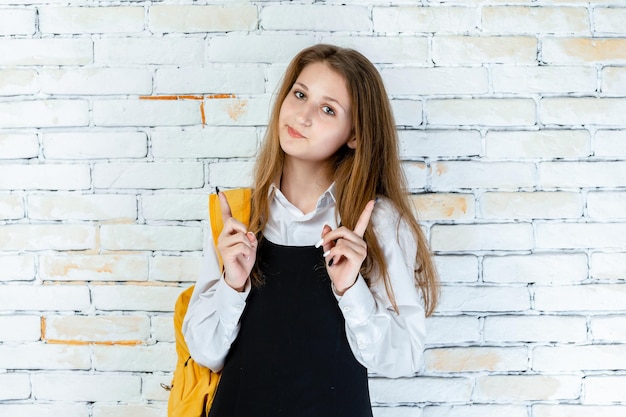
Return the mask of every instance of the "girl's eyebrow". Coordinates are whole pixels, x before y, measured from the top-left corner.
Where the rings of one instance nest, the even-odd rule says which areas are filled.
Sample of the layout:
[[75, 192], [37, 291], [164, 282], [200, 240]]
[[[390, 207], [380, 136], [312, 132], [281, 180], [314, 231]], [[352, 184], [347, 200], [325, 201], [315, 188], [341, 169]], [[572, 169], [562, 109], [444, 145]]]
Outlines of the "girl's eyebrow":
[[[326, 96], [321, 97], [325, 100], [330, 101], [335, 103], [340, 107], [341, 107], [344, 112], [346, 111], [339, 101], [331, 97], [327, 96]], [[295, 83], [294, 81], [294, 86], [297, 85], [303, 89], [304, 90], [308, 92], [308, 87], [304, 84], [302, 82], [296, 81]]]

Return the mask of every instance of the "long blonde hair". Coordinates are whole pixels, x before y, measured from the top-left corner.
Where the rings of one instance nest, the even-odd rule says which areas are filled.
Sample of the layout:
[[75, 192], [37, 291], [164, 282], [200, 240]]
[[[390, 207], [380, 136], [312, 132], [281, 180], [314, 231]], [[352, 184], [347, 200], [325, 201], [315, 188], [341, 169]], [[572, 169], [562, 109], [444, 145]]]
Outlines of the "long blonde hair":
[[[427, 315], [432, 315], [438, 300], [438, 279], [424, 235], [413, 213], [406, 189], [406, 181], [400, 164], [397, 133], [389, 101], [380, 75], [372, 63], [357, 51], [331, 45], [319, 44], [303, 50], [293, 58], [287, 69], [274, 102], [263, 145], [256, 161], [254, 190], [252, 200], [250, 229], [259, 236], [269, 219], [268, 195], [272, 182], [282, 174], [284, 157], [278, 138], [278, 121], [281, 105], [304, 67], [312, 63], [322, 62], [341, 75], [346, 81], [352, 105], [353, 132], [357, 139], [356, 150], [343, 146], [335, 156], [336, 212], [344, 226], [353, 229], [363, 208], [369, 200], [382, 196], [389, 200], [400, 213], [400, 219], [405, 221], [416, 238], [417, 250], [415, 257], [417, 268], [414, 273], [415, 284], [421, 289]], [[363, 236], [368, 246], [368, 254], [361, 269], [363, 277], [370, 277], [374, 270], [381, 271], [387, 293], [397, 312], [397, 307], [387, 270], [387, 264], [380, 245], [372, 229], [368, 228]], [[259, 283], [261, 277], [253, 272], [253, 280]]]

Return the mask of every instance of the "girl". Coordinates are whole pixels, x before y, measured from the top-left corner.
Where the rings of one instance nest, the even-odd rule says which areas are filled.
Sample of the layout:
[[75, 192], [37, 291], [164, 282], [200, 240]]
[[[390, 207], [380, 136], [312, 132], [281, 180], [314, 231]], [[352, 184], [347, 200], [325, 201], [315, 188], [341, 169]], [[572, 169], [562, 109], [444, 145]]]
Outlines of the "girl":
[[225, 195], [219, 194], [224, 222], [217, 249], [225, 267], [221, 272], [214, 247], [207, 250], [204, 269], [197, 283], [182, 328], [193, 359], [222, 375], [211, 410], [210, 417], [278, 417], [311, 416], [364, 417], [372, 415], [367, 382], [367, 371], [390, 377], [412, 375], [421, 368], [426, 316], [432, 313], [437, 301], [438, 282], [426, 242], [410, 206], [399, 160], [396, 128], [381, 77], [373, 65], [359, 52], [330, 45], [317, 45], [301, 51], [290, 63], [275, 101], [264, 144], [258, 156], [252, 198], [250, 230], [231, 217]]

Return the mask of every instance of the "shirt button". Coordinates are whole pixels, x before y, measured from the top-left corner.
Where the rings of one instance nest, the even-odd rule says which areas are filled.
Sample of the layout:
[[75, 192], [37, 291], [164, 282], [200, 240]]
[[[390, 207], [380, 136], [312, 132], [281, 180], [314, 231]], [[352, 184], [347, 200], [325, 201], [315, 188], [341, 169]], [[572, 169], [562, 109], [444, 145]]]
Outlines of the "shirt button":
[[241, 311], [243, 308], [243, 306], [239, 304], [234, 306], [237, 311]]
[[366, 344], [362, 343], [360, 343], [359, 345], [358, 343], [358, 348], [362, 350], [366, 348]]
[[343, 306], [343, 311], [347, 313], [351, 311], [351, 307], [347, 306], [345, 306], [344, 308]]

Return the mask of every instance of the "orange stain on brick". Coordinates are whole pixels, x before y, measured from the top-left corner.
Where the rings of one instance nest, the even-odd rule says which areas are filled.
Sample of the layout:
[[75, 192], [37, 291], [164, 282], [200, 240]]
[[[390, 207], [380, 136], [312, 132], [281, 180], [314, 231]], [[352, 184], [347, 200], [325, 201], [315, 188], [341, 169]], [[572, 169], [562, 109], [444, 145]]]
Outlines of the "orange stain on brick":
[[234, 121], [238, 120], [246, 111], [246, 107], [249, 101], [246, 100], [235, 100], [229, 104], [226, 110], [230, 118]]
[[[201, 101], [199, 111], [200, 109], [200, 115], [202, 127], [206, 125], [206, 116], [205, 111], [204, 100], [223, 99], [232, 99], [236, 98], [236, 94], [226, 93], [222, 93], [220, 94], [198, 95], [170, 95], [148, 96], [140, 96], [139, 99], [143, 100], [196, 100]], [[234, 117], [235, 113], [228, 111], [230, 117], [235, 121], [238, 116]], [[241, 110], [238, 111], [241, 113]]]

